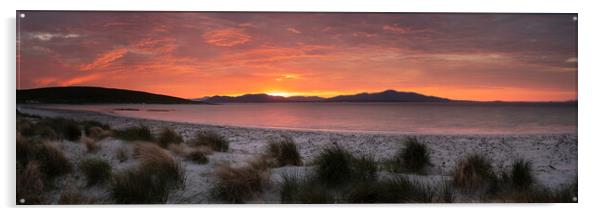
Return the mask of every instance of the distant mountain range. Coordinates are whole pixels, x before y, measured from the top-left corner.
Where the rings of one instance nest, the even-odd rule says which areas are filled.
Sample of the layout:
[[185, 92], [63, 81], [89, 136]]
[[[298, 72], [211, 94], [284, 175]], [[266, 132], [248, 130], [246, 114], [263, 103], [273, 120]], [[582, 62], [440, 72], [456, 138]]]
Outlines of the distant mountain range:
[[117, 104], [130, 103], [163, 104], [209, 104], [232, 103], [271, 103], [294, 102], [458, 102], [479, 103], [524, 104], [531, 104], [535, 103], [546, 104], [563, 104], [576, 105], [578, 101], [554, 102], [507, 102], [499, 101], [483, 102], [454, 100], [411, 92], [401, 92], [393, 90], [387, 90], [382, 92], [372, 93], [362, 93], [350, 95], [343, 95], [327, 98], [312, 96], [294, 96], [290, 97], [276, 96], [265, 94], [248, 94], [240, 96], [215, 96], [196, 99], [188, 99], [152, 93], [122, 89], [95, 87], [75, 86], [77, 87], [54, 87], [19, 90], [16, 91], [16, 99], [18, 104], [29, 103], [81, 104], [90, 104], [113, 103]]
[[204, 104], [207, 102], [196, 101], [175, 97], [138, 91], [119, 89], [96, 87], [50, 87], [46, 88], [42, 88], [21, 90], [17, 90], [16, 95], [17, 103], [46, 103], [69, 104], [109, 103], [137, 103], [160, 104]]
[[386, 91], [375, 93], [363, 93], [351, 95], [342, 95], [329, 98], [325, 98], [314, 96], [294, 96], [290, 97], [276, 96], [265, 94], [248, 94], [240, 96], [216, 96], [204, 98], [200, 100], [211, 103], [264, 103], [287, 102], [450, 102], [450, 99], [424, 95], [412, 92], [400, 92], [393, 90], [386, 90]]

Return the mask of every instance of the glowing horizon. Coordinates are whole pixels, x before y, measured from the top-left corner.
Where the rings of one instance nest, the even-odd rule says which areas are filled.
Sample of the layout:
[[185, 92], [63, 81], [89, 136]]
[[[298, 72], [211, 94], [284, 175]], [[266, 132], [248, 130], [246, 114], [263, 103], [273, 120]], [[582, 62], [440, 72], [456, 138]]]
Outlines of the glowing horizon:
[[24, 89], [57, 86], [95, 86], [136, 90], [185, 98], [197, 98], [216, 95], [231, 96], [259, 93], [289, 97], [294, 96], [313, 96], [328, 97], [366, 92], [378, 92], [391, 89], [459, 100], [492, 101], [562, 101], [577, 100], [577, 27], [576, 14], [448, 14], [340, 13], [284, 13], [128, 12], [48, 12], [20, 11], [26, 14], [25, 18], [18, 18], [17, 89]]

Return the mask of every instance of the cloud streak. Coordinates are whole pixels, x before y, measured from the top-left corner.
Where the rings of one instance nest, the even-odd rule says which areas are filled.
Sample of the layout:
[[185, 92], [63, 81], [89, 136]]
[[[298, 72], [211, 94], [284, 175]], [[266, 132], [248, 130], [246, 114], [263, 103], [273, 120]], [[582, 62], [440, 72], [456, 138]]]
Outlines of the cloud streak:
[[229, 28], [225, 29], [221, 29], [210, 31], [202, 35], [206, 42], [212, 45], [224, 47], [229, 47], [244, 44], [250, 41], [251, 37], [242, 30], [240, 29]]

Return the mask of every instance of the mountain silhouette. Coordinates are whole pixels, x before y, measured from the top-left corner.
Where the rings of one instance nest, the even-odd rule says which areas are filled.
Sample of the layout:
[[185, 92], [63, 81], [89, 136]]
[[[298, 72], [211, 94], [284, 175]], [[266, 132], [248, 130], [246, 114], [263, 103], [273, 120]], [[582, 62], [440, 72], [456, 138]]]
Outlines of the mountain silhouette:
[[294, 96], [290, 97], [276, 96], [265, 94], [248, 94], [240, 96], [216, 96], [204, 98], [203, 101], [213, 103], [266, 103], [289, 102], [450, 102], [450, 99], [424, 95], [412, 92], [400, 92], [393, 90], [386, 90], [386, 91], [375, 93], [363, 93], [352, 95], [342, 95], [329, 98], [325, 98], [314, 96]]
[[21, 90], [17, 90], [16, 95], [17, 103], [46, 103], [69, 104], [109, 103], [136, 103], [169, 104], [203, 104], [207, 102], [194, 101], [186, 99], [170, 96], [130, 90], [98, 87], [92, 87], [76, 86], [74, 87], [53, 87]]

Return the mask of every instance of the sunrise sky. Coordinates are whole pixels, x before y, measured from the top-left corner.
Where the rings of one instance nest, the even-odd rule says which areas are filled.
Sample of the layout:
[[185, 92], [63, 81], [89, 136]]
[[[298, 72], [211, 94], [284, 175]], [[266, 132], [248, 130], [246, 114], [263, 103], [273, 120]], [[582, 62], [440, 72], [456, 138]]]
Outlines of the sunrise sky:
[[264, 92], [276, 95], [314, 95], [327, 97], [342, 94], [382, 91], [388, 89], [416, 92], [454, 99], [476, 100], [537, 101], [577, 100], [577, 17], [573, 14], [464, 14], [326, 13], [241, 13], [75, 12], [22, 12], [17, 12], [17, 70], [17, 89], [23, 89], [53, 86], [97, 86], [130, 89], [190, 98], [217, 95], [235, 95]]

